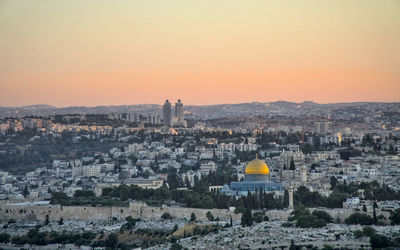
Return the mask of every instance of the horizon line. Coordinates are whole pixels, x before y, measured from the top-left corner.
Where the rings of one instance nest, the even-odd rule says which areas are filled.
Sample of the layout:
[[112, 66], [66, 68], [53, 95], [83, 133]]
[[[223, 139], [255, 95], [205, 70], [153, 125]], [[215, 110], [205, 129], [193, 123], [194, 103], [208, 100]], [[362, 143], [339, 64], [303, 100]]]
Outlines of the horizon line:
[[[309, 100], [304, 100], [300, 102], [291, 101], [283, 100], [278, 100], [276, 101], [268, 101], [264, 102], [256, 101], [248, 102], [226, 103], [204, 104], [185, 104], [185, 102], [181, 102], [186, 106], [206, 106], [229, 105], [248, 104], [257, 103], [264, 104], [280, 102], [285, 102], [297, 104], [302, 104], [307, 102], [316, 104], [321, 105], [344, 104], [367, 103], [376, 103], [376, 104], [380, 103], [387, 104], [400, 103], [400, 99], [399, 101], [360, 101], [338, 102], [332, 102], [322, 103]], [[57, 106], [49, 104], [45, 104], [35, 104], [16, 106], [0, 106], [0, 108], [22, 108], [38, 106], [47, 106], [58, 109], [66, 108], [81, 107], [89, 108], [104, 107], [111, 107], [128, 106], [151, 105], [156, 105], [161, 106], [164, 104], [151, 103], [147, 103], [125, 104], [112, 104], [106, 105], [108, 104], [92, 105], [94, 106], [88, 105], [77, 105], [61, 106]], [[173, 102], [170, 103], [173, 104]]]

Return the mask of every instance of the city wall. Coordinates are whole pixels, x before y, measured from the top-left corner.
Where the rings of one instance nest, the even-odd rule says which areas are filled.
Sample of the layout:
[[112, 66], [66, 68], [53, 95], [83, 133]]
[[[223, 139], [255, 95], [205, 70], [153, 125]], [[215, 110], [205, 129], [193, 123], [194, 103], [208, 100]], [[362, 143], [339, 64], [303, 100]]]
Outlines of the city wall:
[[[105, 220], [115, 218], [123, 219], [130, 215], [135, 218], [150, 219], [160, 219], [163, 213], [169, 213], [173, 218], [189, 220], [193, 212], [199, 221], [207, 221], [207, 212], [210, 211], [215, 218], [219, 218], [223, 221], [229, 221], [231, 217], [235, 221], [240, 221], [242, 214], [236, 214], [232, 211], [227, 209], [205, 209], [178, 207], [172, 206], [152, 207], [142, 202], [131, 202], [128, 207], [100, 207], [78, 206], [62, 206], [56, 205], [36, 206], [0, 204], [0, 222], [5, 222], [12, 219], [19, 221], [44, 221], [47, 214], [50, 221], [58, 221], [61, 217], [65, 220], [80, 220], [84, 221], [101, 220]], [[350, 208], [346, 209], [323, 209], [331, 215], [335, 222], [343, 223], [346, 218], [356, 211], [353, 209]], [[290, 215], [292, 210], [287, 209], [285, 210], [270, 210], [265, 213], [271, 220], [286, 221]], [[390, 215], [389, 212], [376, 209], [377, 215], [383, 214], [388, 219]], [[372, 210], [368, 214], [372, 215]]]
[[14, 219], [18, 221], [45, 221], [47, 214], [50, 221], [58, 221], [61, 217], [65, 220], [80, 220], [84, 221], [99, 220], [106, 220], [114, 217], [116, 218], [123, 219], [130, 215], [135, 218], [152, 219], [157, 219], [161, 218], [162, 214], [166, 212], [170, 214], [173, 218], [184, 219], [190, 219], [191, 213], [195, 213], [197, 220], [208, 220], [206, 214], [209, 210], [216, 219], [218, 217], [222, 220], [229, 221], [232, 216], [233, 221], [240, 220], [241, 215], [228, 210], [229, 209], [199, 209], [193, 208], [171, 207], [166, 206], [158, 207], [151, 207], [144, 203], [138, 202], [133, 202], [127, 207], [100, 207], [78, 206], [64, 206], [54, 205], [38, 206], [14, 205], [0, 204], [0, 221], [5, 222], [11, 219]]

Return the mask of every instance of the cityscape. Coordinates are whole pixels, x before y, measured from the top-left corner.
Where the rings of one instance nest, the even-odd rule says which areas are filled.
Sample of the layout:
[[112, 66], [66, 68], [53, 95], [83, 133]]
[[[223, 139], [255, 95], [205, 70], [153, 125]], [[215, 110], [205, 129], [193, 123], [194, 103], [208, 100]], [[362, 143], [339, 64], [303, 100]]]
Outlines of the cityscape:
[[400, 3], [395, 0], [312, 1], [262, 1], [210, 0], [196, 1], [78, 0], [60, 1], [44, 0], [26, 1], [1, 0], [0, 8], [0, 250], [110, 250], [114, 249], [185, 250], [210, 249], [339, 250], [400, 249]]
[[[72, 249], [102, 248], [187, 249], [213, 248], [288, 249], [294, 246], [306, 249], [314, 248], [367, 249], [378, 243], [397, 248], [400, 210], [400, 140], [400, 103], [341, 104], [318, 107], [320, 113], [291, 115], [304, 104], [291, 105], [286, 111], [278, 105], [288, 106], [288, 102], [262, 104], [276, 111], [266, 116], [222, 116], [210, 119], [185, 119], [194, 116], [185, 110], [184, 104], [179, 98], [173, 106], [169, 100], [151, 111], [102, 114], [80, 114], [37, 116], [38, 110], [19, 118], [3, 117], [1, 124], [0, 164], [2, 168], [0, 182], [0, 210], [2, 221], [2, 247], [37, 245], [40, 249], [53, 249], [62, 246]], [[242, 109], [250, 104], [240, 104], [237, 109]]]

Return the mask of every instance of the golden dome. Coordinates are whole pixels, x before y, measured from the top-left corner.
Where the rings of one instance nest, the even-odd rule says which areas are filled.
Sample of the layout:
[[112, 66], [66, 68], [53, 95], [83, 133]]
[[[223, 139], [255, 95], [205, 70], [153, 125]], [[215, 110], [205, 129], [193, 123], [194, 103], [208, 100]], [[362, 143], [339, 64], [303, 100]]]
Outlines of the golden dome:
[[249, 162], [245, 169], [245, 174], [258, 175], [268, 175], [269, 173], [269, 169], [267, 165], [264, 161], [260, 160], [256, 157], [257, 158]]

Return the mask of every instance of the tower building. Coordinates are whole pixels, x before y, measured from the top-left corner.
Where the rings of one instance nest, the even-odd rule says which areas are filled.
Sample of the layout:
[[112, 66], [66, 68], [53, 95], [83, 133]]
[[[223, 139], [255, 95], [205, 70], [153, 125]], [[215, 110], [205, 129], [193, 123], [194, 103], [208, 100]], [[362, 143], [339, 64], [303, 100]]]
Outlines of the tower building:
[[177, 100], [179, 101], [175, 103], [175, 116], [177, 119], [177, 124], [175, 125], [182, 126], [183, 126], [184, 122], [183, 105], [183, 104], [180, 99]]
[[169, 127], [171, 127], [171, 104], [167, 98], [163, 106], [163, 125]]

